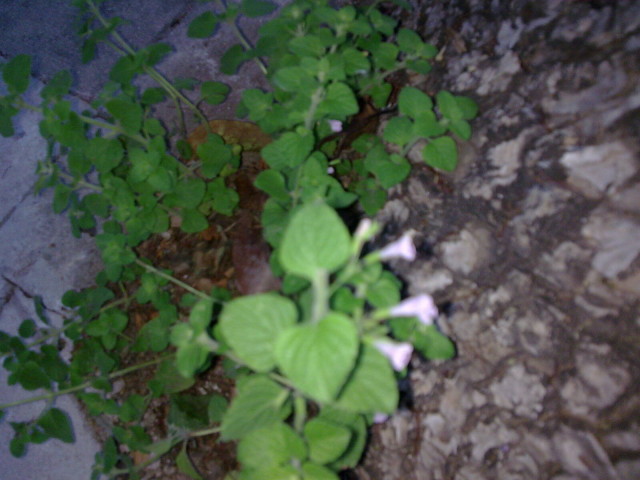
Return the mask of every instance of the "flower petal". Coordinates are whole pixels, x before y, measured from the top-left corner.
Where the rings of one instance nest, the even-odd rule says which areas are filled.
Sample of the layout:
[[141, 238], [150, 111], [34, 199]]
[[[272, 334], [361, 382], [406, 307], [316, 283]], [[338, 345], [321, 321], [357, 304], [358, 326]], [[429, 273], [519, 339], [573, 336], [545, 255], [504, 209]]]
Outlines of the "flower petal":
[[417, 296], [406, 299], [394, 307], [390, 311], [390, 315], [403, 317], [408, 316], [414, 316], [418, 318], [420, 322], [426, 325], [430, 325], [433, 324], [433, 320], [438, 317], [438, 311], [432, 297], [426, 294], [422, 294]]

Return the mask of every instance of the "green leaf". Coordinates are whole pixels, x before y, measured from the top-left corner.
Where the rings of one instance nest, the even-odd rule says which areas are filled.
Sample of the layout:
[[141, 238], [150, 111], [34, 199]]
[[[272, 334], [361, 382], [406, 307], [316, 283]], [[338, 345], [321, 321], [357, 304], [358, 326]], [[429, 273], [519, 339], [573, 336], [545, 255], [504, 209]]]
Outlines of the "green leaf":
[[384, 70], [392, 70], [395, 66], [397, 61], [397, 57], [399, 53], [398, 47], [392, 44], [388, 43], [381, 43], [372, 51], [374, 64], [375, 64], [377, 68]]
[[213, 134], [209, 134], [205, 142], [199, 145], [196, 150], [198, 156], [202, 161], [202, 173], [205, 177], [210, 179], [218, 175], [226, 165], [230, 163], [233, 155], [230, 147], [224, 143], [223, 139], [219, 135]]
[[455, 353], [455, 346], [450, 339], [438, 331], [436, 325], [429, 325], [414, 340], [415, 347], [428, 359], [449, 359], [454, 357]]
[[318, 36], [311, 34], [306, 34], [306, 35], [295, 37], [288, 43], [287, 47], [292, 53], [301, 57], [319, 57], [323, 55], [325, 51], [325, 47], [322, 41]]
[[88, 194], [83, 197], [83, 202], [92, 214], [99, 216], [103, 218], [106, 218], [109, 212], [110, 207], [110, 203], [108, 198], [102, 194], [94, 193], [92, 194]]
[[18, 334], [23, 338], [29, 338], [36, 334], [37, 328], [35, 321], [32, 319], [24, 319], [21, 323], [18, 329]]
[[414, 87], [403, 87], [398, 97], [398, 106], [400, 113], [408, 116], [414, 119], [425, 112], [430, 112], [433, 108], [433, 102], [429, 96], [420, 90]]
[[11, 137], [15, 134], [13, 126], [12, 117], [18, 113], [18, 110], [11, 106], [5, 105], [0, 105], [0, 134], [4, 137]]
[[143, 110], [139, 104], [126, 100], [116, 98], [109, 101], [105, 104], [106, 108], [128, 133], [137, 134], [142, 126]]
[[205, 183], [202, 179], [196, 178], [188, 178], [181, 181], [176, 184], [174, 192], [166, 196], [164, 201], [165, 205], [172, 207], [179, 207], [189, 209], [194, 209], [198, 207], [204, 198], [206, 187]]
[[240, 8], [241, 13], [250, 18], [254, 18], [262, 16], [267, 15], [274, 11], [278, 7], [270, 2], [261, 0], [242, 0]]
[[46, 100], [59, 99], [63, 96], [69, 93], [72, 83], [72, 77], [68, 70], [64, 70], [56, 73], [42, 90], [41, 97]]
[[167, 359], [160, 364], [153, 379], [149, 384], [150, 388], [153, 385], [152, 389], [156, 397], [166, 394], [171, 394], [180, 392], [189, 388], [195, 383], [195, 379], [191, 377], [186, 377], [180, 374], [173, 360]]
[[363, 415], [339, 409], [333, 406], [324, 406], [316, 418], [322, 420], [347, 428], [351, 433], [351, 440], [345, 452], [335, 461], [329, 466], [335, 470], [346, 468], [355, 467], [359, 462], [367, 440], [367, 426]]
[[204, 81], [201, 87], [201, 95], [203, 100], [207, 103], [211, 105], [216, 105], [221, 103], [225, 101], [230, 90], [229, 86], [221, 82], [213, 81]]
[[404, 28], [400, 28], [396, 35], [396, 40], [398, 45], [403, 52], [408, 53], [415, 53], [423, 43], [421, 38], [415, 31]]
[[213, 300], [206, 298], [208, 299], [201, 299], [193, 306], [189, 315], [189, 323], [193, 328], [193, 330], [196, 335], [206, 331], [206, 330], [212, 322]]
[[222, 419], [228, 408], [228, 402], [223, 396], [216, 394], [212, 394], [210, 399], [207, 412], [210, 423], [220, 423]]
[[[209, 348], [200, 344], [194, 343], [180, 346], [176, 354], [176, 366], [181, 375], [187, 378], [193, 377], [207, 362], [208, 359], [211, 352]], [[171, 333], [173, 338], [174, 332], [178, 331], [175, 326]]]
[[437, 119], [433, 111], [428, 110], [416, 115], [413, 126], [413, 135], [424, 138], [439, 136], [446, 132], [446, 127], [441, 124]]
[[458, 120], [450, 123], [448, 128], [455, 134], [459, 137], [464, 140], [470, 140], [472, 132], [470, 124], [465, 120]]
[[316, 277], [319, 271], [335, 271], [345, 263], [350, 253], [350, 238], [347, 228], [334, 210], [326, 205], [317, 203], [305, 205], [295, 213], [285, 231], [280, 251], [280, 263], [287, 272], [312, 280]]
[[377, 146], [371, 150], [365, 159], [365, 167], [375, 175], [381, 186], [385, 189], [391, 188], [402, 181], [407, 178], [411, 170], [411, 166], [407, 159], [401, 155], [395, 154], [388, 155], [383, 146]]
[[443, 116], [453, 122], [460, 120], [468, 120], [474, 118], [477, 114], [478, 108], [476, 103], [470, 97], [455, 96], [446, 91], [440, 91], [436, 96], [438, 107]]
[[345, 72], [349, 75], [360, 75], [368, 73], [370, 71], [371, 65], [369, 60], [365, 53], [354, 48], [348, 47], [342, 51], [341, 56], [344, 63]]
[[222, 421], [221, 428], [222, 440], [232, 440], [244, 437], [251, 431], [274, 424], [287, 417], [291, 410], [288, 400], [290, 395], [289, 391], [263, 375], [256, 375], [248, 378], [238, 385], [238, 391]]
[[187, 34], [190, 38], [206, 38], [213, 34], [218, 22], [218, 18], [210, 11], [208, 11], [203, 13], [190, 22], [188, 29]]
[[207, 218], [201, 213], [197, 210], [193, 209], [184, 209], [181, 214], [182, 219], [181, 228], [183, 232], [188, 233], [197, 233], [202, 231], [206, 229], [209, 225]]
[[281, 423], [253, 430], [239, 442], [237, 451], [238, 459], [245, 469], [261, 469], [286, 465], [296, 460], [300, 462], [306, 458], [306, 447], [303, 441], [290, 426]]
[[169, 412], [167, 420], [170, 425], [187, 430], [196, 430], [205, 428], [209, 425], [208, 412], [209, 396], [198, 396], [182, 394], [180, 395], [172, 395], [170, 401]]
[[68, 416], [61, 410], [57, 408], [51, 408], [44, 413], [37, 421], [37, 425], [41, 427], [47, 435], [53, 438], [56, 438], [66, 443], [73, 443], [74, 439], [73, 430]]
[[384, 271], [382, 275], [376, 282], [369, 286], [366, 292], [366, 300], [375, 308], [389, 308], [399, 303], [401, 299], [400, 292], [401, 284], [395, 276], [389, 272]]
[[266, 163], [271, 167], [277, 170], [280, 170], [286, 167], [294, 167], [300, 164], [306, 159], [313, 149], [314, 139], [312, 132], [304, 128], [300, 127], [294, 132], [287, 132], [271, 143], [262, 149], [261, 153]]
[[187, 441], [184, 441], [180, 452], [176, 458], [176, 464], [180, 472], [195, 480], [204, 480], [202, 476], [198, 473], [190, 459], [187, 452]]
[[69, 205], [73, 191], [70, 187], [62, 183], [60, 183], [55, 187], [53, 200], [52, 205], [53, 211], [58, 214], [64, 211]]
[[145, 151], [139, 148], [133, 148], [129, 150], [129, 159], [132, 165], [131, 169], [128, 176], [128, 180], [132, 183], [137, 183], [146, 180], [156, 169], [160, 163], [161, 160], [160, 153], [156, 151]]
[[254, 186], [265, 192], [276, 200], [283, 202], [287, 202], [290, 198], [290, 194], [286, 186], [285, 180], [282, 174], [276, 170], [272, 169], [267, 169], [259, 173], [254, 183]]
[[426, 163], [431, 166], [437, 168], [447, 171], [451, 171], [455, 170], [457, 163], [457, 148], [453, 139], [449, 135], [431, 140], [425, 147], [423, 151], [423, 157]]
[[161, 102], [165, 100], [166, 96], [164, 89], [157, 87], [152, 87], [144, 90], [144, 91], [141, 97], [141, 102], [145, 105], [153, 105]]
[[144, 64], [148, 66], [154, 66], [160, 62], [168, 54], [172, 51], [172, 47], [166, 43], [158, 43], [147, 46], [142, 51], [141, 49], [140, 54], [144, 60]]
[[207, 188], [208, 190], [208, 196], [213, 198], [212, 206], [215, 211], [228, 216], [232, 215], [239, 201], [239, 196], [236, 191], [226, 186], [223, 178], [217, 178], [208, 184]]
[[356, 366], [337, 401], [337, 406], [358, 413], [393, 413], [397, 407], [398, 399], [398, 391], [393, 371], [388, 360], [371, 345], [363, 344]]
[[303, 475], [304, 480], [339, 480], [339, 477], [332, 471], [325, 466], [310, 462], [307, 462], [302, 465], [302, 469]]
[[329, 116], [333, 119], [341, 120], [358, 112], [359, 108], [356, 98], [352, 90], [347, 84], [340, 82], [334, 82], [328, 87], [324, 98], [319, 105], [316, 117]]
[[388, 142], [394, 143], [400, 147], [404, 147], [408, 143], [413, 140], [414, 136], [413, 131], [413, 123], [407, 116], [393, 117], [387, 124], [384, 129], [383, 135], [383, 139]]
[[332, 402], [344, 384], [352, 369], [358, 352], [358, 333], [355, 326], [348, 317], [337, 313], [331, 313], [315, 324], [297, 325], [286, 330], [278, 336], [275, 346], [275, 355], [278, 365], [283, 373], [290, 378], [293, 384], [307, 395], [321, 402]]
[[309, 446], [309, 458], [315, 462], [322, 464], [326, 464], [335, 461], [343, 455], [348, 447], [352, 437], [351, 431], [343, 426], [320, 418], [314, 418], [306, 423], [304, 427], [304, 436]]
[[274, 348], [276, 340], [279, 334], [296, 323], [297, 315], [295, 304], [287, 298], [271, 293], [241, 297], [226, 304], [221, 314], [219, 323], [220, 329], [225, 341], [234, 351], [239, 358], [250, 367], [259, 372], [267, 372], [273, 369], [275, 365]]
[[386, 107], [388, 100], [392, 90], [392, 86], [388, 83], [380, 83], [372, 86], [369, 92], [373, 101], [374, 105], [378, 108], [382, 108]]
[[220, 60], [220, 68], [221, 72], [227, 75], [232, 75], [236, 74], [238, 69], [242, 63], [243, 63], [250, 58], [241, 44], [235, 44], [227, 50]]
[[298, 66], [289, 66], [278, 69], [274, 74], [272, 78], [272, 82], [276, 87], [287, 92], [294, 92], [298, 91], [302, 88], [308, 87], [313, 88], [314, 83], [313, 79], [306, 70]]
[[33, 360], [28, 361], [19, 365], [18, 369], [9, 379], [14, 379], [26, 390], [30, 391], [42, 388], [49, 388], [51, 383], [49, 377], [41, 367]]
[[131, 84], [135, 76], [142, 73], [142, 66], [143, 56], [139, 55], [131, 56], [133, 55], [125, 55], [118, 60], [111, 69], [109, 73], [109, 79], [120, 84], [121, 85], [126, 86]]
[[23, 54], [14, 57], [5, 64], [2, 73], [4, 82], [6, 83], [11, 93], [20, 94], [24, 93], [28, 88], [31, 71], [31, 56]]

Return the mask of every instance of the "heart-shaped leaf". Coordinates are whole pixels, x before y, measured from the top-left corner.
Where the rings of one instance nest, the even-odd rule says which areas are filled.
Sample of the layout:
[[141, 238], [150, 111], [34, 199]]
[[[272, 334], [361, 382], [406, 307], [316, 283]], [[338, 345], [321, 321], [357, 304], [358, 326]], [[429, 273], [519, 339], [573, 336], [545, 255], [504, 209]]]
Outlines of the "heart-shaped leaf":
[[286, 330], [278, 337], [275, 347], [275, 355], [278, 365], [284, 374], [289, 377], [295, 386], [308, 395], [321, 402], [330, 402], [334, 400], [352, 370], [358, 351], [359, 340], [356, 327], [346, 316], [336, 313], [331, 313], [316, 324], [297, 325]]
[[226, 304], [220, 318], [219, 327], [225, 341], [234, 351], [237, 356], [250, 367], [259, 372], [268, 372], [275, 366], [274, 345], [279, 334], [295, 324], [297, 316], [296, 308], [291, 300], [272, 293], [268, 293], [237, 298]]

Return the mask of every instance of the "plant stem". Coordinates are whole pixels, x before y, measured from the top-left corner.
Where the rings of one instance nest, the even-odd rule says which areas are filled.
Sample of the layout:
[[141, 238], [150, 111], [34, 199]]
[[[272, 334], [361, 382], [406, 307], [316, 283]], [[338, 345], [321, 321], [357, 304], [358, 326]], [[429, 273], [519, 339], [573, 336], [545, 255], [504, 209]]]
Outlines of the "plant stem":
[[218, 433], [221, 431], [221, 427], [214, 427], [206, 429], [200, 430], [199, 430], [188, 433], [188, 437], [192, 438], [206, 436], [213, 434]]
[[328, 310], [329, 293], [328, 282], [328, 272], [320, 268], [317, 272], [312, 281], [313, 299], [311, 323], [314, 324], [318, 323], [326, 314]]
[[143, 262], [139, 259], [136, 259], [136, 263], [144, 268], [148, 271], [177, 285], [191, 293], [201, 298], [209, 300], [213, 300], [214, 302], [225, 303], [194, 288], [170, 275], [169, 275], [154, 267], [148, 264]]
[[[238, 39], [241, 44], [246, 51], [250, 51], [254, 48], [241, 30], [237, 24], [237, 17], [234, 18], [228, 22], [232, 29], [234, 34]], [[262, 72], [266, 76], [268, 72], [267, 64], [259, 57], [255, 57], [254, 59]], [[217, 4], [223, 11], [226, 10], [226, 6], [222, 0], [217, 0]]]
[[[189, 107], [210, 132], [210, 128], [207, 120], [203, 113], [184, 95], [178, 90], [158, 71], [153, 67], [147, 65], [143, 65], [143, 71], [153, 79], [176, 101], [179, 106], [180, 101]], [[114, 30], [111, 34], [113, 38], [122, 50], [128, 55], [135, 56], [136, 52], [122, 36]], [[91, 11], [95, 17], [104, 27], [108, 27], [108, 23], [92, 0], [85, 0]], [[181, 109], [177, 109], [181, 112]]]
[[[93, 380], [89, 380], [81, 384], [58, 391], [45, 394], [0, 405], [0, 410], [12, 407], [31, 403], [43, 400], [49, 400], [64, 395], [77, 392], [85, 389], [91, 387]], [[120, 370], [108, 375], [106, 379], [112, 380], [149, 366], [157, 364], [175, 355], [172, 353], [167, 355]]]

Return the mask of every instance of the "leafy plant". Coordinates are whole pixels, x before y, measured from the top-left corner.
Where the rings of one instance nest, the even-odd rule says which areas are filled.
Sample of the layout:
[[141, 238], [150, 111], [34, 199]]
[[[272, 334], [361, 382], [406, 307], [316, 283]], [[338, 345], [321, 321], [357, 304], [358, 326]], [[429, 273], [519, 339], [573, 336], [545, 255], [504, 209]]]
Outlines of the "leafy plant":
[[[424, 140], [423, 159], [433, 167], [453, 171], [457, 162], [456, 144], [449, 133], [468, 140], [477, 108], [471, 99], [442, 91], [433, 99], [415, 87], [393, 85], [391, 78], [399, 70], [427, 74], [437, 49], [372, 6], [333, 8], [324, 0], [296, 0], [262, 26], [257, 44], [251, 45], [236, 25], [240, 16], [257, 17], [272, 13], [274, 5], [261, 0], [248, 0], [199, 15], [188, 27], [192, 38], [214, 36], [220, 23], [228, 23], [240, 39], [221, 59], [221, 71], [232, 74], [246, 61], [256, 61], [271, 84], [271, 90], [247, 89], [238, 110], [273, 138], [260, 151], [267, 166], [254, 182], [268, 197], [261, 215], [263, 234], [273, 249], [271, 265], [282, 281], [281, 291], [235, 297], [224, 289], [198, 290], [138, 255], [140, 243], [176, 224], [188, 235], [206, 230], [212, 213], [231, 216], [240, 198], [227, 180], [241, 167], [242, 143], [206, 120], [196, 105], [223, 103], [230, 88], [214, 79], [199, 84], [199, 100], [192, 101], [194, 81], [169, 81], [154, 68], [172, 50], [165, 43], [134, 50], [116, 30], [123, 19], [103, 17], [96, 0], [75, 0], [86, 18], [82, 28], [84, 60], [92, 59], [97, 43], [107, 42], [122, 54], [89, 111], [76, 112], [70, 99], [71, 74], [60, 71], [42, 91], [40, 104], [30, 104], [23, 97], [29, 86], [31, 57], [19, 54], [1, 67], [8, 94], [0, 98], [0, 134], [13, 136], [12, 117], [24, 108], [41, 113], [40, 133], [48, 142], [47, 157], [38, 164], [36, 189], [53, 188], [53, 211], [68, 214], [74, 236], [93, 231], [105, 265], [93, 288], [67, 292], [62, 300], [69, 313], [61, 328], [51, 324], [36, 300], [37, 320], [24, 320], [16, 335], [0, 332], [0, 348], [11, 384], [45, 392], [27, 401], [47, 400], [39, 418], [11, 424], [15, 433], [9, 448], [15, 456], [25, 455], [27, 445], [55, 438], [69, 443], [74, 440], [69, 418], [54, 404], [58, 395], [77, 394], [92, 415], [106, 414], [115, 419], [111, 437], [97, 456], [92, 478], [138, 477], [141, 470], [178, 446], [176, 466], [192, 478], [202, 478], [188, 457], [188, 439], [213, 434], [238, 442], [237, 457], [243, 468], [234, 479], [336, 479], [339, 470], [357, 465], [365, 448], [367, 428], [378, 416], [392, 414], [398, 405], [397, 377], [405, 374], [414, 349], [430, 360], [453, 357], [455, 347], [433, 324], [438, 313], [429, 295], [401, 300], [401, 282], [382, 265], [391, 258], [415, 259], [415, 249], [408, 235], [382, 249], [363, 255], [363, 246], [375, 236], [379, 226], [366, 219], [351, 233], [336, 211], [356, 203], [370, 216], [385, 204], [387, 189], [405, 180], [411, 169], [406, 153]], [[193, 396], [185, 393], [219, 356], [226, 358], [227, 372], [236, 379], [236, 394], [230, 404], [220, 395]], [[176, 104], [178, 130], [185, 131], [184, 107], [206, 128], [201, 143], [179, 139], [173, 148], [171, 129], [153, 116], [154, 105], [167, 100]], [[151, 366], [156, 370], [146, 392], [116, 401], [111, 394], [114, 379]], [[152, 401], [167, 397], [170, 404], [166, 438], [153, 438], [137, 423]], [[158, 314], [138, 329], [131, 328], [131, 307], [149, 304]], [[380, 136], [355, 129], [361, 117], [388, 117]], [[72, 360], [64, 361], [54, 344], [64, 337], [75, 343]], [[126, 367], [123, 358], [133, 352], [148, 352], [148, 361]], [[133, 80], [140, 75], [150, 76], [159, 86], [139, 90]], [[145, 454], [145, 460], [135, 462], [120, 446]], [[170, 286], [185, 292], [176, 304]]]

